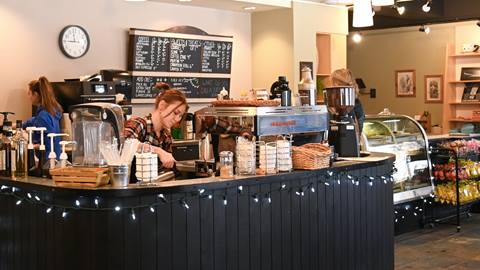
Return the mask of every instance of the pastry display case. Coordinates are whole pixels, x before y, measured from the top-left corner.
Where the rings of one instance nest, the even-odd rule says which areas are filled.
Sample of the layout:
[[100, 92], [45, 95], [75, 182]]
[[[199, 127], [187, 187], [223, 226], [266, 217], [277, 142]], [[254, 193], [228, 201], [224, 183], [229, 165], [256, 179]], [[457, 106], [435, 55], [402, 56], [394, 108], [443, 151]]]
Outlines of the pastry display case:
[[394, 184], [394, 203], [397, 204], [421, 198], [432, 193], [433, 189], [431, 163], [428, 148], [428, 140], [425, 132], [421, 125], [411, 117], [403, 115], [367, 115], [364, 123], [361, 142], [362, 151], [390, 153], [396, 155], [395, 167], [397, 171], [393, 174]]

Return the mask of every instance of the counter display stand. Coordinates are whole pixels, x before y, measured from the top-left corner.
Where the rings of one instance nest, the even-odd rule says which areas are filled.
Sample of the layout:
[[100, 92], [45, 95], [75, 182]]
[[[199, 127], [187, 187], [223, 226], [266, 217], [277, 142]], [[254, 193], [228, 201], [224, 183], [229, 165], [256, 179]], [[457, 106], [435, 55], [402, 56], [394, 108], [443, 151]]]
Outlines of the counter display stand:
[[433, 184], [431, 181], [431, 167], [430, 158], [428, 154], [428, 140], [425, 132], [421, 125], [411, 117], [403, 115], [367, 115], [364, 124], [361, 143], [362, 150], [395, 154], [396, 158], [395, 163], [396, 171], [393, 175], [394, 183], [394, 204], [396, 205], [420, 199], [429, 195], [433, 192]]
[[480, 170], [479, 153], [479, 142], [473, 139], [469, 141], [461, 140], [439, 144], [431, 148], [431, 154], [434, 173], [435, 195], [435, 200], [439, 203], [449, 206], [455, 206], [454, 214], [440, 217], [434, 213], [432, 216], [431, 225], [437, 223], [441, 223], [455, 219], [455, 224], [459, 233], [461, 226], [460, 222], [462, 214], [469, 217], [471, 206], [480, 200], [480, 190], [478, 186], [478, 181], [480, 177], [478, 170]]

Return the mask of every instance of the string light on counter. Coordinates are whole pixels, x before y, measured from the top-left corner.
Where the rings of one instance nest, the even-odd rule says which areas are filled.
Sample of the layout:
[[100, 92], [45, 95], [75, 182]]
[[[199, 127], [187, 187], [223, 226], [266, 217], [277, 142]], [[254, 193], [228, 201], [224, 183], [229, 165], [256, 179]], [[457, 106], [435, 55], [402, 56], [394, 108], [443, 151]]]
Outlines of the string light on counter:
[[187, 210], [190, 209], [190, 206], [186, 203], [187, 202], [182, 199], [180, 202], [183, 207]]
[[227, 198], [226, 196], [223, 196], [223, 202], [224, 206], [227, 206], [228, 203]]
[[[221, 200], [222, 205], [227, 206], [230, 199], [226, 189], [222, 195], [215, 195], [214, 190], [208, 190], [205, 188], [198, 189], [193, 192], [187, 192], [183, 198], [169, 200], [163, 193], [157, 194], [158, 201], [147, 204], [123, 205], [113, 203], [114, 207], [109, 207], [101, 206], [101, 202], [102, 198], [97, 195], [90, 198], [83, 196], [73, 200], [73, 204], [65, 205], [49, 203], [47, 199], [40, 200], [42, 194], [34, 194], [37, 192], [31, 191], [22, 193], [19, 188], [2, 185], [0, 188], [0, 195], [5, 196], [13, 196], [16, 200], [16, 206], [25, 202], [38, 205], [43, 208], [46, 214], [50, 214], [57, 209], [62, 209], [62, 217], [65, 218], [72, 212], [79, 210], [88, 211], [101, 211], [120, 212], [123, 208], [127, 214], [128, 212], [133, 221], [137, 219], [137, 214], [144, 209], [151, 214], [155, 214], [157, 206], [161, 204], [169, 204], [178, 203], [188, 211], [191, 207], [187, 202], [191, 197], [195, 203], [195, 198], [200, 199], [207, 199], [211, 200], [216, 199]], [[371, 187], [374, 182], [387, 184], [387, 179], [391, 179], [392, 171], [380, 176], [355, 176], [351, 175], [346, 172], [334, 172], [329, 170], [325, 174], [304, 183], [298, 182], [298, 185], [292, 185], [287, 188], [287, 183], [280, 183], [279, 188], [273, 189], [263, 192], [250, 193], [244, 185], [233, 187], [237, 192], [239, 198], [243, 196], [251, 197], [254, 203], [264, 202], [269, 206], [272, 202], [272, 192], [277, 192], [281, 193], [290, 192], [302, 199], [304, 198], [306, 192], [316, 193], [318, 185], [322, 184], [326, 187], [333, 185], [337, 188], [335, 182], [340, 185], [352, 182], [356, 186], [360, 186], [360, 181], [364, 179]], [[92, 206], [82, 202], [82, 200], [93, 201]], [[418, 208], [414, 210], [417, 214], [423, 210]]]

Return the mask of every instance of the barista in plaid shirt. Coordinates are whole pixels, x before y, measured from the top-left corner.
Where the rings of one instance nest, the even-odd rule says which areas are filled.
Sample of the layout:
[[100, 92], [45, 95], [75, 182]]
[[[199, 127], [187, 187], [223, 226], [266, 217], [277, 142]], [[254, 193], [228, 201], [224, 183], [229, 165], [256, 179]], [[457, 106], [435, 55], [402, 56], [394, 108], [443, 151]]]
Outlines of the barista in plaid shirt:
[[[125, 137], [138, 139], [142, 143], [149, 143], [152, 147], [153, 152], [157, 153], [164, 168], [172, 168], [175, 164], [175, 160], [171, 154], [172, 148], [172, 138], [170, 129], [180, 122], [184, 115], [187, 111], [188, 107], [185, 96], [182, 92], [174, 89], [168, 89], [166, 83], [156, 87], [157, 89], [161, 87], [167, 88], [156, 97], [155, 104], [155, 110], [147, 116], [143, 117], [134, 117], [126, 122], [124, 130]], [[141, 143], [141, 147], [145, 146]]]

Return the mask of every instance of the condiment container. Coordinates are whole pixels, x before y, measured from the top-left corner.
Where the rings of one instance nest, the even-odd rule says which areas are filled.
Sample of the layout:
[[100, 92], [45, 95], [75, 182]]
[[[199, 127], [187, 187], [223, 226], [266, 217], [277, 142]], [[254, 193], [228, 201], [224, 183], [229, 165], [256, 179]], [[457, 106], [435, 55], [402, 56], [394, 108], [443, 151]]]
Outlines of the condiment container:
[[156, 180], [158, 177], [158, 157], [156, 153], [151, 152], [151, 146], [150, 148], [150, 152], [143, 152], [143, 147], [141, 153], [135, 153], [136, 163], [136, 171], [135, 175], [139, 182], [151, 181], [149, 182]]
[[251, 141], [240, 136], [241, 137], [237, 137], [236, 150], [236, 171], [237, 175], [255, 175], [256, 165], [256, 151], [255, 142]]
[[223, 151], [219, 153], [220, 163], [220, 177], [223, 178], [231, 178], [234, 176], [233, 171], [233, 153], [230, 151]]

